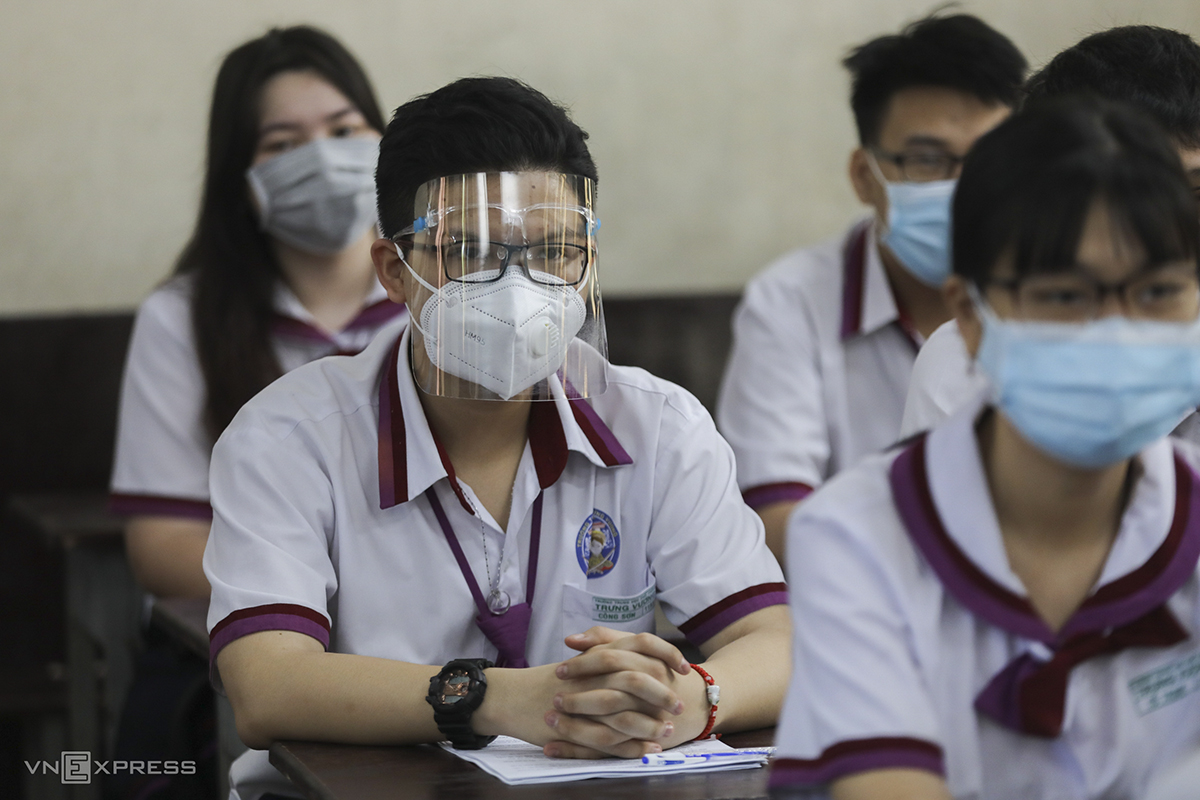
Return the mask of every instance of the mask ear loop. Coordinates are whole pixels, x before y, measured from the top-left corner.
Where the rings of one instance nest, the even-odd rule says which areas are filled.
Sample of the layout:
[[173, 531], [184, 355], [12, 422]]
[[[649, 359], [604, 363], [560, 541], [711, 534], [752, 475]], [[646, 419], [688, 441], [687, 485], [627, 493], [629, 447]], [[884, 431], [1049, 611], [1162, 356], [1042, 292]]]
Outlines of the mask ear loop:
[[874, 154], [871, 150], [865, 149], [866, 156], [870, 170], [887, 196], [888, 205], [887, 218], [880, 220], [880, 225], [881, 229], [878, 233], [879, 237], [886, 236], [890, 228], [890, 218], [894, 211], [892, 197], [890, 189], [891, 183], [886, 179], [881, 170]]
[[393, 242], [393, 245], [396, 250], [398, 256], [408, 271], [417, 282], [433, 294], [437, 294], [439, 289], [428, 282], [419, 275], [411, 266], [403, 254], [402, 249], [398, 243]]
[[[402, 249], [398, 243], [392, 242], [395, 248], [398, 256], [408, 271], [417, 282], [431, 293], [431, 300], [438, 295], [439, 289], [428, 282], [419, 275], [411, 266], [403, 254]], [[419, 316], [410, 307], [409, 312], [409, 323], [421, 333], [424, 338], [429, 339], [429, 335], [424, 328], [422, 328], [418, 320]]]
[[983, 321], [988, 319], [998, 321], [998, 317], [979, 291], [977, 284], [973, 281], [967, 282], [967, 292], [976, 313]]
[[890, 183], [882, 173], [881, 169], [874, 154], [870, 149], [865, 150], [869, 167], [882, 188], [886, 190]]

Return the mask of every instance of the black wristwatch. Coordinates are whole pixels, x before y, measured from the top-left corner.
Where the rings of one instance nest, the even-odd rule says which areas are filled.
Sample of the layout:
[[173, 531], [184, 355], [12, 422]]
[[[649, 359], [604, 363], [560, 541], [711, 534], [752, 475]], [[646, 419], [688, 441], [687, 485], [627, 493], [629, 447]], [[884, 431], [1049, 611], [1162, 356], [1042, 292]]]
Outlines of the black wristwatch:
[[483, 671], [495, 665], [486, 659], [456, 659], [447, 663], [439, 673], [430, 679], [430, 688], [425, 700], [433, 707], [435, 721], [439, 729], [456, 749], [481, 749], [494, 740], [496, 736], [479, 736], [471, 729], [471, 718], [474, 712], [482, 703], [486, 692], [487, 682]]

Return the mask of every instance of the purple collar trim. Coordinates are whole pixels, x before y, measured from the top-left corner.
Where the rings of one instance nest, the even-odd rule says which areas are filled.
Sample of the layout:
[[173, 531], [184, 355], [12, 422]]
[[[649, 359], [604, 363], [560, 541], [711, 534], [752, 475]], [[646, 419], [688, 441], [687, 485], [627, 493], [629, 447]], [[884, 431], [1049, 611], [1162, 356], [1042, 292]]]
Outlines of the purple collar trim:
[[[342, 330], [349, 331], [378, 327], [406, 313], [405, 307], [386, 299], [376, 302], [362, 309]], [[307, 321], [277, 312], [271, 330], [277, 335], [297, 339], [321, 342], [336, 346], [336, 342], [329, 334]]]
[[843, 279], [842, 310], [840, 337], [842, 341], [858, 336], [861, 332], [864, 298], [869, 222], [863, 222], [851, 231], [844, 244], [842, 254]]
[[575, 420], [586, 437], [606, 466], [627, 465], [633, 463], [632, 458], [624, 448], [610, 428], [600, 417], [588, 401], [580, 396], [570, 383], [564, 382], [564, 389]]
[[924, 435], [895, 459], [889, 475], [896, 508], [916, 548], [921, 552], [948, 592], [973, 613], [1004, 630], [1053, 647], [1081, 634], [1096, 632], [1135, 621], [1169, 599], [1194, 572], [1200, 557], [1200, 477], [1176, 455], [1176, 508], [1170, 532], [1161, 546], [1142, 566], [1095, 591], [1056, 634], [1040, 617], [1026, 598], [1016, 595], [987, 575], [962, 552], [947, 533], [933, 502], [928, 482]]
[[[407, 464], [407, 443], [404, 416], [399, 394], [399, 358], [403, 335], [402, 331], [390, 350], [379, 381], [378, 462], [380, 509], [386, 509], [410, 500]], [[534, 402], [531, 410], [527, 433], [540, 488], [546, 490], [557, 481], [567, 465], [568, 449], [563, 420], [554, 402]], [[632, 459], [609, 428], [586, 400], [581, 398], [567, 385], [568, 401], [575, 421], [607, 467], [632, 463]], [[435, 434], [434, 442], [453, 489], [461, 504], [470, 512], [470, 508], [455, 478], [454, 469]]]
[[354, 330], [377, 327], [389, 322], [406, 313], [406, 306], [395, 303], [388, 299], [383, 299], [363, 308], [356, 317], [345, 326], [344, 330]]

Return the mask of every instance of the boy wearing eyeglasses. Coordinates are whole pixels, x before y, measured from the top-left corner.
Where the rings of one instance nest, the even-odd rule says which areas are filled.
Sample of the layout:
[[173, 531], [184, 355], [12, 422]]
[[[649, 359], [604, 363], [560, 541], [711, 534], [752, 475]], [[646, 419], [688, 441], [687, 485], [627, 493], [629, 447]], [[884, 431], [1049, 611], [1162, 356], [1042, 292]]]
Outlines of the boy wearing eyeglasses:
[[764, 520], [768, 545], [782, 561], [785, 524], [793, 506], [834, 474], [896, 440], [913, 361], [926, 336], [950, 317], [938, 289], [949, 273], [947, 250], [949, 205], [960, 164], [975, 140], [1008, 116], [1016, 101], [1027, 62], [1009, 40], [972, 15], [929, 17], [858, 47], [843, 61], [854, 79], [851, 101], [860, 140], [849, 162], [849, 177], [857, 197], [875, 212], [835, 240], [787, 254], [750, 282], [733, 320], [733, 347], [718, 400], [717, 423], [735, 452], [742, 495]]
[[[789, 671], [786, 593], [779, 568], [764, 543], [760, 521], [738, 496], [732, 454], [699, 402], [682, 389], [639, 370], [607, 364], [597, 255], [596, 172], [581, 130], [548, 98], [511, 78], [474, 78], [456, 82], [399, 107], [382, 140], [376, 178], [382, 236], [371, 248], [378, 276], [392, 301], [408, 306], [410, 325], [400, 336], [381, 337], [359, 356], [329, 358], [293, 372], [248, 403], [216, 445], [211, 479], [214, 521], [204, 568], [213, 588], [209, 616], [213, 663], [233, 706], [240, 735], [254, 749], [279, 738], [402, 745], [447, 740], [459, 748], [483, 748], [498, 734], [516, 735], [556, 757], [640, 756], [719, 731], [773, 725]], [[242, 800], [281, 790], [263, 750], [252, 750], [234, 765], [232, 783]], [[655, 600], [706, 659], [695, 666], [655, 633]]]
[[[1028, 103], [1060, 96], [1086, 93], [1129, 104], [1148, 114], [1170, 135], [1194, 193], [1200, 201], [1200, 46], [1185, 33], [1154, 26], [1138, 25], [1118, 27], [1091, 35], [1054, 57], [1041, 71], [1031, 77], [1026, 88]], [[973, 368], [957, 326], [947, 322], [932, 335], [914, 364], [899, 437], [905, 438], [932, 427], [986, 388], [986, 381], [981, 371]], [[1176, 433], [1200, 441], [1200, 417], [1193, 415], [1180, 426]]]

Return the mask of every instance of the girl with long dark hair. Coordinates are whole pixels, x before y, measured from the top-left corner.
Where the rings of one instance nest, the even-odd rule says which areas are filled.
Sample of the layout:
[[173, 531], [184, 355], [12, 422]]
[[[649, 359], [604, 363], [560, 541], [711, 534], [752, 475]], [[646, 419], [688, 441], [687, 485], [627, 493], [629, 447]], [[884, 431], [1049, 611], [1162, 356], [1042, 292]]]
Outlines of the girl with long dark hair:
[[383, 326], [397, 321], [403, 308], [389, 302], [374, 276], [369, 249], [377, 231], [373, 174], [384, 121], [365, 72], [348, 51], [328, 34], [307, 26], [273, 30], [229, 52], [219, 69], [212, 101], [203, 192], [194, 233], [178, 259], [174, 275], [145, 301], [137, 315], [124, 378], [112, 490], [112, 508], [129, 516], [126, 548], [139, 583], [156, 595], [208, 596], [201, 562], [211, 517], [207, 480], [211, 445], [246, 401], [282, 373], [327, 354], [359, 352]]

